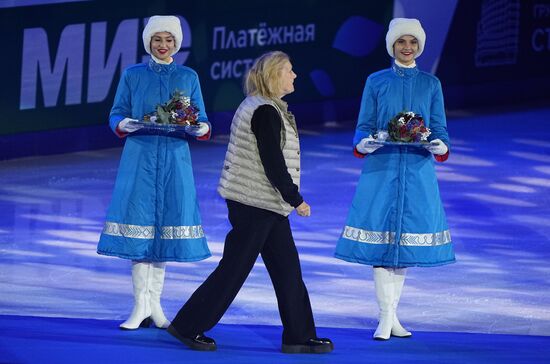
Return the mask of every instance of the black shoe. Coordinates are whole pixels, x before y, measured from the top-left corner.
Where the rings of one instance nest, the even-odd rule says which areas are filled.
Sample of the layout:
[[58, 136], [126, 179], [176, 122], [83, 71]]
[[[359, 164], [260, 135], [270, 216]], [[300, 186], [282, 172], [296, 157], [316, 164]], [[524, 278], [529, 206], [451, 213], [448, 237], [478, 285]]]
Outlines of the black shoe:
[[203, 351], [216, 351], [217, 347], [214, 339], [208, 337], [202, 334], [198, 334], [191, 336], [184, 336], [178, 333], [176, 329], [171, 325], [167, 328], [167, 332], [169, 333], [192, 350]]
[[331, 340], [327, 338], [312, 338], [301, 344], [282, 344], [282, 352], [290, 354], [309, 353], [319, 354], [324, 353], [328, 353], [333, 352], [334, 346]]

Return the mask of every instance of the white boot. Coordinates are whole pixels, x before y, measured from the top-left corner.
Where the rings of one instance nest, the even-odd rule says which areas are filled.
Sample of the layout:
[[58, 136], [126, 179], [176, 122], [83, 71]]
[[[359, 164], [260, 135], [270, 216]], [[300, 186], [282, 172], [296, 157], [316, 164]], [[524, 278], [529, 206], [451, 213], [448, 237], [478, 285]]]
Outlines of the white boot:
[[395, 312], [393, 304], [395, 291], [393, 281], [393, 268], [377, 267], [373, 269], [373, 274], [375, 286], [376, 296], [379, 308], [379, 321], [378, 326], [373, 336], [374, 339], [379, 340], [388, 340], [391, 334]]
[[406, 268], [395, 268], [393, 276], [394, 288], [394, 301], [393, 305], [394, 309], [394, 316], [393, 323], [391, 331], [392, 336], [400, 337], [404, 338], [412, 336], [412, 333], [408, 331], [402, 326], [397, 317], [396, 313], [403, 287], [405, 279], [406, 272]]
[[149, 301], [149, 294], [147, 289], [149, 272], [151, 263], [147, 262], [142, 262], [132, 261], [132, 277], [134, 297], [135, 302], [133, 310], [130, 317], [124, 322], [120, 326], [121, 329], [132, 330], [139, 328], [142, 323], [151, 316], [151, 307]]
[[156, 263], [151, 263], [151, 268], [149, 274], [149, 283], [148, 287], [150, 296], [151, 318], [155, 325], [159, 328], [165, 329], [170, 325], [170, 321], [166, 317], [163, 312], [160, 301], [161, 294], [162, 294], [165, 276], [165, 271], [166, 263], [158, 262]]

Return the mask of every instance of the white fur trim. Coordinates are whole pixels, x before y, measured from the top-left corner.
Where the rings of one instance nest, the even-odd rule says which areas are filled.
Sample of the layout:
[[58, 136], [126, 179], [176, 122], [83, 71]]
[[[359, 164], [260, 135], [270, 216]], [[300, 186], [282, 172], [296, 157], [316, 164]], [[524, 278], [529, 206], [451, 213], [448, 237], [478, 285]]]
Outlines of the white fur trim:
[[414, 60], [411, 64], [407, 65], [401, 63], [396, 59], [394, 62], [396, 65], [402, 68], [412, 68], [416, 67], [416, 63]]
[[419, 21], [419, 20], [411, 18], [393, 18], [390, 23], [388, 31], [386, 35], [386, 48], [389, 55], [395, 58], [393, 50], [393, 46], [397, 39], [404, 35], [410, 35], [415, 37], [418, 42], [418, 51], [414, 58], [418, 58], [423, 51], [426, 39], [426, 35]]
[[180, 49], [183, 38], [182, 30], [179, 18], [175, 16], [161, 16], [158, 15], [150, 17], [143, 31], [142, 36], [144, 47], [147, 53], [151, 54], [150, 44], [152, 36], [156, 33], [161, 32], [168, 32], [172, 34], [175, 39], [175, 46], [174, 50], [171, 55], [171, 56], [177, 53]]

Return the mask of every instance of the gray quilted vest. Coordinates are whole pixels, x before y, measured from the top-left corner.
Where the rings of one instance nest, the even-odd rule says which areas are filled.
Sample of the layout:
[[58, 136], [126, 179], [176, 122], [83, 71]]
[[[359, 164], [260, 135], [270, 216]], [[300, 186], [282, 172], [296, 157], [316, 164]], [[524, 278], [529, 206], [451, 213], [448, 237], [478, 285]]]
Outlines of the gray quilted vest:
[[219, 184], [218, 191], [223, 198], [239, 202], [251, 206], [272, 211], [285, 216], [289, 215], [294, 208], [284, 200], [279, 192], [270, 182], [266, 176], [259, 154], [256, 138], [251, 129], [251, 120], [254, 112], [260, 105], [269, 104], [276, 108], [280, 115], [283, 122], [281, 133], [281, 146], [288, 171], [296, 185], [300, 187], [300, 153], [299, 142], [296, 124], [292, 115], [283, 111], [282, 106], [272, 100], [259, 96], [248, 96], [240, 105], [235, 114], [232, 123], [229, 143]]

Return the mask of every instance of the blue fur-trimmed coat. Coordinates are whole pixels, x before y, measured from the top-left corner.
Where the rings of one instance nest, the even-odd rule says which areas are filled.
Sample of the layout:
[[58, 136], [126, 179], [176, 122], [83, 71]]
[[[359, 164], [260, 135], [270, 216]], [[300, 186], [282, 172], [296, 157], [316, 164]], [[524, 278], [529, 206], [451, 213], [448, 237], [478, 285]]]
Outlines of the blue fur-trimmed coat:
[[[420, 266], [435, 266], [453, 263], [455, 259], [451, 238], [440, 196], [434, 165], [434, 158], [431, 153], [422, 147], [402, 146], [384, 146], [365, 156], [364, 165], [343, 232], [337, 243], [335, 256], [346, 261], [377, 266], [399, 267]], [[420, 114], [431, 131], [429, 140], [440, 139], [449, 147], [441, 85], [437, 78], [416, 68], [403, 68], [394, 64], [391, 68], [377, 72], [368, 77], [364, 90], [358, 122], [353, 142], [354, 147], [362, 139], [374, 134], [379, 130], [387, 130], [389, 121], [399, 112], [410, 111]], [[436, 158], [441, 161], [447, 159], [448, 154]]]
[[[138, 132], [127, 135], [104, 228], [97, 249], [99, 254], [114, 256], [134, 260], [161, 261], [195, 261], [207, 258], [211, 255], [202, 228], [188, 143], [184, 136], [176, 137], [160, 135], [147, 135]], [[148, 63], [134, 65], [125, 70], [120, 80], [110, 115], [110, 126], [117, 135], [122, 136], [117, 127], [120, 121], [126, 117], [141, 120], [145, 114], [155, 111], [157, 105], [166, 103], [176, 89], [183, 92], [199, 110], [199, 121], [208, 122], [197, 73], [190, 68], [172, 63], [168, 65], [158, 64], [151, 59]]]

